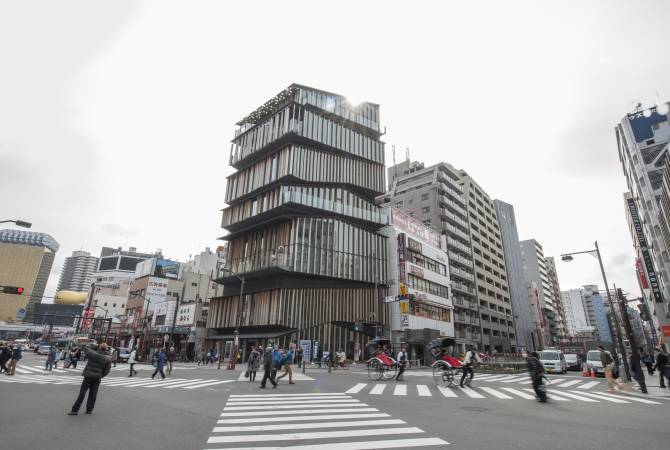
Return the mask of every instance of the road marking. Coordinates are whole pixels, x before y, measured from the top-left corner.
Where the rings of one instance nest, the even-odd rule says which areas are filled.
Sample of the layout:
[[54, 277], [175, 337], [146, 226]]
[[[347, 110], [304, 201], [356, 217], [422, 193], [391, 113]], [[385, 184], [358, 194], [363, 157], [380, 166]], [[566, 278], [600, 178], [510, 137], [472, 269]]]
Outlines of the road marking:
[[480, 387], [478, 388], [500, 399], [511, 399], [513, 398], [509, 396], [492, 388], [486, 387]]
[[458, 388], [471, 398], [481, 399], [485, 398], [485, 397], [474, 390], [474, 389], [466, 387], [467, 388], [463, 388], [459, 386]]
[[424, 396], [432, 396], [432, 394], [429, 389], [428, 386], [424, 385], [417, 385], [417, 389], [419, 397]]
[[347, 395], [342, 395], [340, 396], [329, 396], [299, 397], [277, 398], [253, 398], [245, 399], [233, 398], [229, 399], [228, 404], [232, 402], [239, 403], [255, 403], [271, 401], [292, 402], [300, 401], [323, 400], [352, 400], [353, 398]]
[[[341, 450], [344, 446], [348, 450], [363, 450], [376, 449], [399, 448], [405, 448], [429, 446], [440, 446], [449, 445], [449, 443], [439, 438], [417, 438], [413, 439], [399, 439], [372, 441], [321, 444], [288, 446], [284, 447], [262, 447], [254, 446], [253, 450], [281, 450], [285, 449], [306, 450]], [[250, 447], [237, 447], [235, 448], [227, 448], [227, 450], [250, 450]]]
[[373, 389], [369, 392], [369, 394], [374, 395], [381, 395], [383, 392], [386, 386], [386, 384], [376, 384]]
[[228, 401], [227, 406], [246, 406], [261, 405], [274, 405], [278, 403], [276, 402], [281, 402], [281, 404], [303, 404], [307, 403], [312, 404], [327, 404], [350, 403], [355, 402], [355, 400], [349, 399], [330, 399], [326, 400], [294, 400], [288, 401], [282, 400], [264, 401], [244, 401], [236, 402]]
[[441, 392], [444, 397], [455, 398], [456, 398], [459, 396], [451, 389], [440, 386], [437, 386], [437, 389]]
[[[507, 375], [509, 376], [504, 376], [500, 378], [496, 378], [495, 381], [500, 382], [511, 381], [515, 381], [518, 379], [522, 378], [523, 377], [515, 376], [511, 376]], [[475, 378], [474, 378], [472, 379], [477, 379]]]
[[178, 378], [176, 379], [172, 379], [168, 381], [162, 380], [161, 379], [158, 383], [154, 381], [154, 383], [146, 386], [149, 388], [160, 387], [164, 387], [170, 385], [179, 384], [184, 383], [189, 381], [193, 382], [197, 382], [202, 379], [184, 379]]
[[579, 386], [576, 387], [579, 389], [589, 389], [597, 385], [601, 384], [601, 382], [599, 381], [591, 381]]
[[617, 398], [625, 399], [630, 401], [642, 403], [647, 404], [664, 404], [661, 402], [659, 402], [646, 399], [639, 398], [631, 396], [626, 396], [616, 395], [608, 393], [600, 393], [600, 395]]
[[302, 393], [300, 394], [231, 394], [228, 398], [239, 398], [262, 397], [282, 397], [303, 396], [311, 396], [334, 395], [342, 395], [342, 393]]
[[209, 381], [213, 381], [211, 380], [194, 379], [192, 380], [178, 383], [164, 386], [166, 389], [170, 389], [174, 388], [183, 387], [189, 386], [195, 383], [201, 383]]
[[[300, 372], [294, 371], [292, 375], [293, 379], [293, 380], [302, 381], [314, 381], [314, 378], [311, 377]], [[245, 373], [241, 372], [237, 380], [240, 381], [248, 381], [248, 377], [244, 377]]]
[[347, 394], [355, 394], [359, 392], [368, 385], [366, 384], [368, 383], [359, 383], [357, 384], [345, 392]]
[[151, 385], [155, 385], [157, 382], [154, 380], [149, 379], [133, 380], [118, 380], [112, 379], [108, 381], [104, 379], [102, 385], [112, 386], [135, 387]]
[[[384, 413], [364, 413], [362, 414], [333, 414], [315, 415], [301, 416], [279, 417], [266, 417], [262, 418], [262, 423], [279, 422], [310, 421], [332, 419], [363, 419], [389, 417], [391, 415]], [[222, 419], [217, 421], [217, 423], [222, 424], [259, 423], [259, 418], [247, 418], [245, 419]]]
[[573, 380], [557, 385], [557, 387], [565, 388], [566, 387], [572, 386], [574, 385], [582, 382], [582, 380]]
[[[221, 413], [219, 417], [238, 417], [261, 416], [295, 415], [297, 411], [275, 411], [273, 408], [273, 411], [236, 412], [227, 413], [225, 412]], [[319, 409], [301, 410], [299, 414], [309, 414], [332, 413], [337, 413], [352, 412], [356, 413], [371, 412], [379, 412], [379, 409], [369, 407], [367, 408], [352, 408], [330, 409]]]
[[535, 399], [535, 397], [519, 390], [512, 388], [503, 387], [502, 389], [518, 396], [525, 399]]
[[[364, 407], [369, 405], [361, 403], [356, 400], [350, 402], [345, 404], [341, 404], [333, 405], [332, 404], [326, 405], [311, 404], [305, 405], [287, 405], [279, 404], [272, 407], [272, 409], [296, 409], [319, 408], [327, 408], [350, 407]], [[224, 411], [235, 411], [254, 410], [258, 410], [267, 409], [267, 406], [251, 406], [237, 407], [224, 407]]]
[[281, 434], [266, 434], [222, 436], [214, 436], [209, 438], [207, 444], [220, 443], [247, 442], [274, 441], [286, 441], [315, 439], [344, 438], [381, 435], [391, 432], [393, 434], [413, 434], [424, 433], [424, 431], [416, 427], [408, 427], [404, 428], [382, 429], [354, 430], [335, 431], [319, 432], [291, 433]]
[[608, 401], [614, 403], [629, 403], [631, 402], [626, 400], [628, 399], [622, 399], [617, 397], [613, 397], [603, 396], [597, 394], [584, 392], [575, 391], [571, 391], [571, 392], [583, 395], [600, 400], [603, 400]]
[[[216, 381], [211, 381], [204, 383], [199, 383], [195, 385], [191, 385], [184, 388], [185, 389], [193, 389], [222, 384], [233, 382], [235, 380], [214, 380]], [[169, 388], [169, 385], [168, 387], [165, 388]]]
[[546, 391], [550, 394], [554, 394], [555, 393], [559, 395], [579, 400], [585, 402], [598, 402], [598, 400], [596, 400], [586, 397], [565, 392], [565, 391], [556, 392], [552, 391]]
[[530, 378], [526, 376], [521, 376], [523, 377], [516, 377], [512, 379], [502, 380], [498, 380], [501, 381], [504, 383], [509, 383], [525, 381], [529, 380]]
[[[554, 400], [561, 402], [567, 402], [571, 401], [569, 399], [557, 396], [555, 393], [552, 393], [552, 395], [548, 396], [549, 399]], [[525, 391], [529, 392], [534, 394], [534, 391], [532, 389], [528, 388], [524, 388]]]
[[403, 396], [407, 395], [407, 385], [403, 385], [405, 384], [401, 385], [396, 385], [394, 390], [393, 395], [398, 396]]
[[[497, 376], [492, 376], [488, 378], [486, 378], [486, 381], [499, 381], [503, 379], [506, 379], [510, 376], [506, 375], [495, 375]], [[479, 377], [476, 378], [479, 379]], [[483, 377], [482, 379], [484, 379]]]
[[[321, 428], [343, 428], [361, 426], [399, 425], [407, 422], [397, 419], [387, 419], [383, 420], [351, 421], [310, 423], [296, 424], [292, 424], [288, 426], [291, 430]], [[213, 432], [216, 433], [242, 432], [263, 431], [287, 431], [287, 425], [285, 424], [277, 425], [263, 425], [214, 427]]]

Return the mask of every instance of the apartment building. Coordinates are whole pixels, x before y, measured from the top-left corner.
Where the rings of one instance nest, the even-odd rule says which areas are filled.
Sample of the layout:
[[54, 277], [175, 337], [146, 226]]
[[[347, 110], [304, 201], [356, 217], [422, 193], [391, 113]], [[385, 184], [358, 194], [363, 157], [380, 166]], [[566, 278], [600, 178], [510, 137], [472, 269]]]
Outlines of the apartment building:
[[555, 343], [555, 337], [558, 335], [555, 303], [554, 298], [554, 291], [549, 278], [546, 261], [541, 244], [534, 239], [520, 241], [521, 254], [523, 265], [524, 276], [527, 284], [534, 283], [535, 288], [534, 293], [537, 297], [537, 302], [539, 310], [540, 322], [542, 335], [541, 340], [542, 347], [553, 346]]

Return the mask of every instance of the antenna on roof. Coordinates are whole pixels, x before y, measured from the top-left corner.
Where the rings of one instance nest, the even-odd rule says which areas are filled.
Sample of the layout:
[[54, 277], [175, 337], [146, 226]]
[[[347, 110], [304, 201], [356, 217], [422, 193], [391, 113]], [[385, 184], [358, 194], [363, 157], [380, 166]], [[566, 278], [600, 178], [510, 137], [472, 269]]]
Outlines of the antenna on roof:
[[406, 147], [406, 160], [409, 164], [410, 158], [410, 152], [409, 147]]

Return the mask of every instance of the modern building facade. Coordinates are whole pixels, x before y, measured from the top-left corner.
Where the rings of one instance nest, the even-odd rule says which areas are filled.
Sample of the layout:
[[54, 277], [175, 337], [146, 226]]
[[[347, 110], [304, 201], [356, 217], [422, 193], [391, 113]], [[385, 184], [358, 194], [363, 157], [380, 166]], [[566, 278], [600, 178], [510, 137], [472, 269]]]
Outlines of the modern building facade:
[[523, 265], [524, 276], [527, 284], [535, 283], [535, 289], [539, 306], [540, 324], [542, 343], [543, 348], [554, 345], [557, 333], [556, 316], [556, 310], [553, 297], [554, 293], [548, 273], [546, 262], [541, 244], [534, 239], [520, 241], [521, 254]]
[[59, 245], [54, 238], [47, 234], [21, 230], [6, 229], [0, 231], [0, 285], [9, 286], [23, 287], [25, 292], [21, 295], [0, 293], [0, 320], [25, 320], [31, 322], [35, 306], [41, 302], [57, 250], [59, 249]]
[[493, 203], [498, 221], [503, 247], [507, 279], [516, 333], [517, 351], [531, 351], [536, 350], [533, 340], [533, 335], [536, 329], [536, 324], [529, 300], [528, 290], [523, 273], [523, 260], [522, 260], [514, 210], [512, 205], [497, 199]]
[[49, 304], [43, 303], [37, 303], [35, 307], [33, 315], [33, 323], [36, 325], [48, 325], [70, 327], [77, 326], [76, 318], [82, 316], [84, 305], [61, 304], [53, 303]]
[[446, 236], [449, 260], [449, 268], [454, 306], [456, 343], [463, 348], [474, 345], [486, 351], [514, 351], [517, 345], [501, 237], [494, 206], [490, 198], [465, 171], [458, 170], [446, 162], [427, 167], [423, 163], [406, 161], [388, 169], [389, 191], [378, 199], [378, 203], [400, 209], [419, 221]]
[[390, 336], [397, 349], [400, 343], [404, 343], [410, 359], [427, 363], [429, 355], [424, 353], [427, 344], [433, 339], [441, 337], [454, 337], [453, 305], [451, 296], [446, 237], [397, 209], [389, 207], [388, 212], [390, 224], [380, 232], [388, 238], [389, 246], [388, 271], [391, 281], [388, 296], [397, 299], [388, 305], [390, 312]]
[[597, 332], [600, 341], [614, 342], [610, 326], [610, 322], [608, 318], [610, 311], [610, 306], [600, 293], [597, 285], [585, 285], [583, 288], [583, 298], [587, 319], [590, 326], [594, 327]]
[[627, 115], [615, 128], [619, 157], [629, 190], [624, 196], [625, 209], [634, 246], [644, 275], [640, 285], [646, 301], [651, 312], [654, 332], [659, 342], [663, 340], [663, 325], [670, 325], [669, 311], [670, 291], [670, 251], [664, 238], [663, 227], [667, 227], [667, 216], [663, 211], [663, 181], [666, 168], [666, 157], [670, 140], [670, 118], [668, 114], [659, 114], [655, 107], [645, 111], [639, 109]]
[[580, 332], [587, 331], [591, 331], [592, 329], [587, 319], [584, 307], [583, 293], [582, 289], [571, 289], [566, 291], [561, 291], [561, 297], [565, 315], [567, 329], [569, 337], [576, 337]]
[[82, 251], [74, 251], [70, 257], [66, 257], [65, 262], [63, 266], [58, 285], [57, 290], [60, 291], [64, 290], [78, 292], [85, 292], [89, 291], [93, 279], [93, 275], [97, 269], [99, 259], [88, 252]]
[[[387, 322], [383, 300], [387, 276], [387, 241], [378, 231], [386, 222], [373, 199], [384, 191], [384, 144], [380, 139], [379, 106], [371, 103], [351, 104], [341, 95], [293, 84], [240, 121], [231, 147], [230, 164], [237, 170], [227, 180], [222, 226], [226, 230], [227, 252], [217, 281], [224, 285], [223, 295], [210, 301], [208, 321], [208, 344], [219, 345], [232, 341], [239, 326], [240, 348], [244, 358], [252, 345], [261, 345], [271, 341], [285, 345], [293, 341], [317, 341], [324, 351], [344, 350], [350, 356], [356, 344], [362, 347], [367, 340], [375, 335], [376, 326]], [[362, 331], [354, 330], [354, 323], [363, 321]]]
[[546, 257], [545, 260], [547, 268], [547, 273], [552, 290], [552, 296], [554, 300], [554, 304], [556, 311], [555, 317], [556, 329], [555, 342], [563, 342], [569, 340], [569, 335], [566, 322], [564, 307], [562, 301], [560, 286], [557, 273], [555, 259], [552, 257]]

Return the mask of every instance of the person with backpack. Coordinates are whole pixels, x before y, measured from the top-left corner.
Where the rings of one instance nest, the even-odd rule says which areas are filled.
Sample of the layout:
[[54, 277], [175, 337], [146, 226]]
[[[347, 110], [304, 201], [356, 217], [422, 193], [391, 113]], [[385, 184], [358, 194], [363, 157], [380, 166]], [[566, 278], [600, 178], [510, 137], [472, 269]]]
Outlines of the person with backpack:
[[621, 384], [617, 382], [614, 376], [614, 361], [610, 353], [606, 351], [603, 346], [598, 346], [598, 350], [600, 351], [601, 362], [604, 370], [606, 379], [608, 384], [608, 392], [614, 392], [614, 386], [621, 390], [623, 389]]
[[403, 345], [401, 348], [400, 352], [398, 352], [397, 356], [398, 372], [396, 377], [396, 381], [405, 381], [401, 379], [408, 361], [407, 353]]
[[530, 376], [532, 381], [532, 386], [539, 402], [546, 403], [547, 401], [547, 396], [543, 385], [543, 381], [545, 370], [543, 364], [541, 363], [537, 352], [531, 352], [526, 359]]
[[275, 379], [278, 381], [287, 375], [289, 376], [289, 384], [296, 384], [292, 380], [292, 372], [291, 365], [293, 358], [293, 351], [289, 349], [282, 358], [281, 363], [284, 368], [284, 373]]
[[469, 387], [471, 382], [474, 377], [474, 366], [479, 363], [481, 363], [481, 359], [477, 351], [476, 347], [473, 346], [465, 355], [464, 360], [463, 369], [463, 373], [460, 382], [460, 387], [464, 388], [467, 383]]

